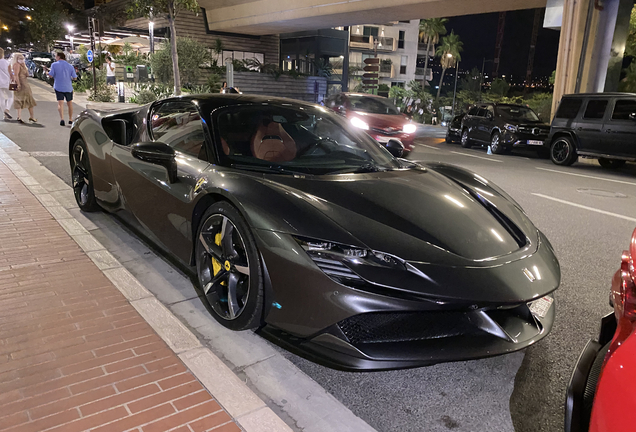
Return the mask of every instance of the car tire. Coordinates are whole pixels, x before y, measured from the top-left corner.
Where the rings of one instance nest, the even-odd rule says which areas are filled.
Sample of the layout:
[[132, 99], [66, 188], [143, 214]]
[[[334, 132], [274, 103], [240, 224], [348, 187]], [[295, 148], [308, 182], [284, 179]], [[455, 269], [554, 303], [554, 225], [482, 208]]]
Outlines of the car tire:
[[599, 158], [598, 161], [601, 166], [602, 167], [608, 169], [616, 169], [621, 167], [625, 165], [626, 161], [624, 160], [611, 159], [603, 158]]
[[500, 138], [500, 133], [495, 131], [492, 135], [491, 137], [491, 141], [490, 145], [492, 153], [497, 154], [503, 154], [506, 150], [501, 143]]
[[453, 143], [453, 141], [450, 137], [448, 133], [447, 133], [445, 137], [445, 142], [448, 143]]
[[214, 318], [224, 326], [232, 330], [244, 330], [260, 327], [263, 309], [263, 273], [259, 253], [253, 236], [246, 221], [236, 208], [227, 202], [222, 201], [214, 204], [205, 211], [198, 228], [195, 243], [195, 257], [198, 283]]
[[468, 134], [468, 129], [464, 129], [462, 132], [461, 139], [461, 146], [464, 148], [471, 148], [472, 146], [472, 142], [469, 137]]
[[77, 204], [81, 210], [87, 212], [99, 211], [99, 206], [96, 201], [93, 184], [93, 180], [87, 148], [83, 140], [80, 138], [74, 142], [70, 157], [73, 191]]
[[555, 139], [551, 145], [550, 150], [550, 158], [554, 164], [564, 166], [571, 166], [578, 158], [576, 149], [571, 138], [566, 136], [560, 136]]

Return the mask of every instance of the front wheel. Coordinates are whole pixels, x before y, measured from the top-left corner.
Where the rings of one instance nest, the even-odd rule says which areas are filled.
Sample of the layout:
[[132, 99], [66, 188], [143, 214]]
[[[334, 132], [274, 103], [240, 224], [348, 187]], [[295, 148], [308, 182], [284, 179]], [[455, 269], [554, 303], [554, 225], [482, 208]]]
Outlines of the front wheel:
[[609, 169], [616, 169], [622, 167], [627, 162], [624, 160], [611, 159], [603, 158], [599, 158], [598, 161], [600, 165], [604, 168]]
[[550, 150], [550, 157], [553, 163], [558, 165], [567, 166], [572, 165], [578, 158], [577, 152], [575, 147], [572, 141], [569, 137], [562, 136], [557, 138], [552, 144]]
[[491, 137], [491, 149], [492, 153], [497, 154], [501, 154], [505, 152], [505, 150], [502, 144], [501, 145], [500, 135], [498, 132], [494, 132]]
[[470, 148], [472, 147], [472, 143], [468, 135], [468, 130], [466, 129], [464, 129], [462, 133], [461, 140], [461, 146], [464, 148]]
[[86, 146], [82, 139], [77, 139], [73, 147], [71, 154], [71, 163], [72, 183], [75, 199], [80, 209], [87, 212], [93, 212], [100, 209], [96, 201], [90, 164], [87, 151]]
[[198, 281], [207, 302], [212, 310], [214, 318], [227, 328], [234, 330], [256, 329], [261, 323], [263, 304], [263, 279], [260, 258], [255, 241], [246, 221], [234, 207], [226, 202], [220, 202], [211, 206], [202, 217], [197, 233], [195, 253]]

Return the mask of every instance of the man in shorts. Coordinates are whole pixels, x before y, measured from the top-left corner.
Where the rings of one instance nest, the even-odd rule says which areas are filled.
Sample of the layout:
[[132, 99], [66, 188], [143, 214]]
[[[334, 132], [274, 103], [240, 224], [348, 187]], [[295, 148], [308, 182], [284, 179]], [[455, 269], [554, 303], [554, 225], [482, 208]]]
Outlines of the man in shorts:
[[56, 94], [56, 98], [58, 102], [58, 110], [60, 117], [60, 126], [65, 126], [63, 109], [64, 99], [67, 102], [69, 118], [69, 125], [72, 125], [73, 111], [73, 90], [72, 81], [77, 78], [76, 72], [74, 67], [66, 61], [65, 53], [61, 52], [57, 52], [56, 57], [56, 62], [52, 64], [48, 73], [54, 80], [54, 89]]
[[107, 82], [107, 85], [115, 85], [116, 83], [116, 75], [115, 71], [116, 65], [112, 60], [110, 56], [106, 57], [107, 63], [106, 67], [107, 69], [107, 74], [106, 78]]

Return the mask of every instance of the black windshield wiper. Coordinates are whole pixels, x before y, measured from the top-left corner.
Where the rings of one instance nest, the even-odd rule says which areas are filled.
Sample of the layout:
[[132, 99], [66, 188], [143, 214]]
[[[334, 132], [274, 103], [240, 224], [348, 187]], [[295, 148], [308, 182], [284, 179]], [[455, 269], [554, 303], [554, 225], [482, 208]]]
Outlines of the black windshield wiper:
[[388, 169], [379, 167], [373, 164], [369, 163], [360, 166], [348, 168], [331, 172], [329, 174], [333, 175], [334, 174], [359, 173], [380, 172], [388, 171]]
[[243, 170], [262, 172], [268, 173], [285, 174], [307, 176], [312, 176], [312, 174], [291, 170], [280, 166], [266, 166], [252, 165], [236, 164], [232, 164], [231, 167], [236, 169]]

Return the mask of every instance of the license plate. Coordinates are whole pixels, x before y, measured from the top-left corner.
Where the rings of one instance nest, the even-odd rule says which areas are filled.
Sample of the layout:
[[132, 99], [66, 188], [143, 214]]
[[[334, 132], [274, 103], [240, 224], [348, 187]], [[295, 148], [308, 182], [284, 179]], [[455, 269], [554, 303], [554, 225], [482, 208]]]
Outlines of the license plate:
[[538, 316], [536, 317], [544, 318], [549, 310], [554, 300], [548, 296], [539, 299], [535, 301], [528, 303], [528, 306], [533, 315]]
[[542, 146], [544, 143], [543, 141], [535, 140], [528, 140], [528, 145], [538, 145]]

